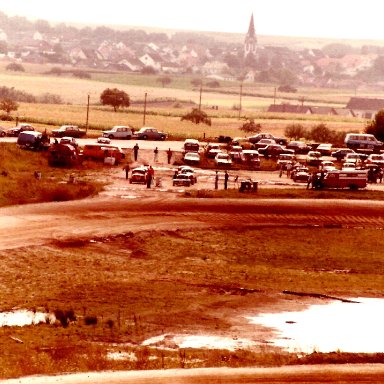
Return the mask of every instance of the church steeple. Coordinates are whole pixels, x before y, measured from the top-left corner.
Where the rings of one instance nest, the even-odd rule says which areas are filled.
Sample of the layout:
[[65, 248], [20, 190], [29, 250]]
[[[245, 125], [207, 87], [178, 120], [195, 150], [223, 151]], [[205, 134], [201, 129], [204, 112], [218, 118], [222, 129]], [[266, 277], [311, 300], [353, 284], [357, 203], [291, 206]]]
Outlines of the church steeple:
[[257, 38], [255, 30], [253, 13], [252, 13], [249, 26], [248, 31], [245, 38], [244, 47], [244, 55], [245, 57], [249, 55], [249, 54], [253, 54], [253, 56], [256, 52]]

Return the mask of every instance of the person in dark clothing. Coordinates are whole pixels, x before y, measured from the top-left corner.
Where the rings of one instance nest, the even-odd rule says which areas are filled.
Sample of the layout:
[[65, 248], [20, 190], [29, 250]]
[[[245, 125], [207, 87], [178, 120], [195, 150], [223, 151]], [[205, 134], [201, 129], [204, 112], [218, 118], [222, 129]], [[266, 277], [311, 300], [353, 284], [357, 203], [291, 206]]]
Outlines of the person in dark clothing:
[[172, 150], [169, 148], [167, 151], [167, 156], [168, 164], [170, 164], [172, 156]]
[[147, 174], [147, 188], [151, 188], [152, 181], [154, 177], [154, 170], [151, 165], [150, 167], [149, 165], [149, 168]]
[[226, 191], [228, 187], [228, 183], [229, 175], [227, 171], [225, 171], [224, 178], [224, 188]]
[[137, 143], [136, 143], [134, 147], [133, 148], [134, 156], [134, 160], [137, 161], [138, 157], [138, 155], [139, 147]]
[[128, 163], [124, 166], [123, 170], [125, 170], [126, 178], [127, 179], [128, 179], [130, 168], [129, 164]]

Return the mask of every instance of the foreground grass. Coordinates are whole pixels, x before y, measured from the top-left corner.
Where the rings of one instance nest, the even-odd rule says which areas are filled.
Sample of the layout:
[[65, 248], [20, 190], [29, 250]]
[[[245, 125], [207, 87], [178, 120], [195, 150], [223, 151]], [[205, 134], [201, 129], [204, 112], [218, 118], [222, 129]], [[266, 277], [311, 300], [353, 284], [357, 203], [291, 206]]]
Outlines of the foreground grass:
[[[53, 168], [48, 165], [47, 153], [36, 152], [19, 149], [16, 145], [7, 143], [0, 143], [0, 206], [5, 206], [17, 204], [36, 203], [54, 201], [64, 201], [84, 198], [88, 196], [96, 195], [102, 188], [102, 183], [96, 181], [92, 181], [92, 172], [101, 166], [91, 164], [91, 168], [86, 175], [82, 167], [69, 169], [63, 168]], [[71, 174], [75, 175], [78, 182], [74, 183], [68, 183]], [[34, 176], [35, 171], [41, 172], [42, 178], [38, 181]]]
[[[180, 367], [239, 366], [268, 366], [301, 363], [344, 362], [383, 362], [382, 355], [354, 355], [337, 352], [333, 354], [316, 354], [302, 361], [299, 355], [283, 353], [265, 345], [254, 351], [239, 351], [149, 348], [140, 344], [146, 338], [162, 334], [225, 334], [233, 338], [239, 334], [232, 327], [232, 321], [243, 313], [260, 313], [279, 299], [290, 303], [291, 297], [281, 294], [284, 290], [307, 292], [344, 297], [380, 296], [384, 288], [383, 270], [384, 266], [382, 229], [304, 228], [259, 228], [259, 229], [178, 231], [174, 232], [147, 232], [135, 235], [129, 233], [109, 238], [79, 241], [55, 242], [47, 246], [0, 252], [2, 261], [0, 298], [3, 309], [18, 307], [51, 311], [72, 311], [78, 320], [66, 327], [60, 324], [23, 327], [0, 327], [0, 355], [1, 377], [13, 377], [21, 375], [108, 369], [156, 369]], [[114, 360], [107, 357], [110, 352], [128, 353], [132, 357]]]

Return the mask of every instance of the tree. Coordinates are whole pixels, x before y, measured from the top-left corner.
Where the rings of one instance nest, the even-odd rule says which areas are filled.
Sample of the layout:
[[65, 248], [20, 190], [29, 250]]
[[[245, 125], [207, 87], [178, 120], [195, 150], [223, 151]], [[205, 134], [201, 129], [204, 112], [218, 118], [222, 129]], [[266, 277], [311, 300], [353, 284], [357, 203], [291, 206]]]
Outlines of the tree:
[[2, 99], [0, 102], [0, 110], [1, 110], [5, 111], [8, 115], [13, 111], [17, 111], [19, 106], [18, 103], [11, 99]]
[[24, 67], [20, 64], [16, 63], [11, 63], [6, 66], [6, 70], [13, 71], [23, 72], [25, 71]]
[[312, 128], [310, 132], [310, 135], [311, 139], [317, 142], [325, 143], [330, 142], [333, 140], [333, 131], [330, 130], [325, 124], [321, 123]]
[[247, 133], [259, 133], [261, 130], [261, 124], [259, 123], [255, 123], [253, 119], [247, 119], [247, 120], [239, 129]]
[[193, 108], [191, 112], [183, 116], [182, 115], [181, 121], [186, 120], [188, 120], [196, 124], [203, 123], [207, 125], [211, 126], [211, 120], [206, 113], [196, 108]]
[[377, 139], [383, 141], [384, 139], [384, 109], [377, 111], [374, 120], [368, 123], [365, 129], [365, 132], [369, 134], [373, 134]]
[[120, 107], [129, 107], [130, 105], [130, 100], [129, 95], [125, 92], [116, 88], [112, 89], [108, 88], [104, 90], [100, 96], [100, 100], [103, 105], [111, 105], [114, 109], [115, 113]]
[[301, 124], [294, 123], [286, 126], [284, 133], [285, 136], [292, 139], [297, 140], [306, 136], [307, 135], [306, 130]]
[[163, 88], [166, 86], [164, 85], [169, 85], [172, 81], [172, 79], [168, 76], [162, 76], [158, 78], [157, 81], [161, 83]]

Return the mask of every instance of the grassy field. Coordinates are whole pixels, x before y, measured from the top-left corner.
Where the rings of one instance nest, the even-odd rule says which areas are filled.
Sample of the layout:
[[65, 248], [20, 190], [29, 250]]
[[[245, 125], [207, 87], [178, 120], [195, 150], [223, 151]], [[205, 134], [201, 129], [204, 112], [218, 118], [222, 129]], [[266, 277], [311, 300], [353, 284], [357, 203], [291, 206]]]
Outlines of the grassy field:
[[[130, 124], [137, 129], [144, 125], [144, 95], [147, 94], [147, 110], [145, 125], [155, 126], [165, 131], [172, 136], [181, 138], [190, 137], [201, 138], [205, 132], [207, 137], [216, 137], [220, 135], [245, 136], [239, 129], [245, 118], [253, 118], [262, 125], [262, 130], [281, 135], [288, 124], [299, 123], [307, 128], [323, 122], [331, 129], [346, 131], [361, 131], [365, 128], [366, 120], [361, 119], [312, 115], [272, 114], [265, 112], [270, 104], [285, 102], [298, 105], [303, 98], [307, 104], [343, 107], [354, 94], [351, 90], [317, 89], [302, 88], [297, 94], [278, 93], [275, 98], [275, 86], [263, 84], [244, 84], [242, 89], [241, 112], [237, 109], [240, 104], [240, 84], [223, 81], [220, 88], [214, 89], [203, 88], [202, 97], [202, 108], [212, 119], [212, 127], [196, 125], [180, 121], [181, 116], [199, 104], [200, 92], [192, 86], [191, 81], [195, 76], [172, 76], [172, 83], [163, 89], [156, 75], [141, 75], [116, 72], [91, 72], [92, 79], [79, 79], [72, 76], [70, 72], [72, 68], [62, 68], [70, 73], [60, 76], [46, 75], [51, 66], [26, 65], [26, 73], [12, 73], [5, 70], [5, 62], [0, 67], [0, 81], [2, 85], [31, 93], [36, 96], [48, 93], [60, 95], [66, 104], [59, 105], [21, 104], [17, 113], [12, 114], [20, 120], [48, 126], [57, 126], [67, 123], [85, 126], [88, 94], [90, 98], [89, 127], [96, 130], [107, 128], [117, 124]], [[129, 95], [133, 104], [128, 109], [115, 113], [108, 107], [102, 108], [99, 104], [99, 96], [106, 87], [124, 89]], [[166, 103], [160, 103], [159, 100], [170, 100]]]

